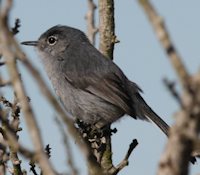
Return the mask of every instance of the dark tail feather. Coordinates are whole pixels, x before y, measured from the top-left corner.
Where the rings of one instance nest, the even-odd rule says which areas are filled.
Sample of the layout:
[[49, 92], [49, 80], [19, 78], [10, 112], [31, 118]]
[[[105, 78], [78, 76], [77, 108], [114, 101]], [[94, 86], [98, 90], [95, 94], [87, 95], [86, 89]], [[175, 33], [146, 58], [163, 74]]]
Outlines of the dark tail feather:
[[166, 135], [167, 137], [168, 135], [169, 127], [167, 123], [154, 112], [145, 102], [145, 104], [143, 108], [143, 112], [146, 117], [157, 125]]
[[[147, 119], [153, 121], [166, 135], [167, 137], [169, 133], [169, 127], [166, 122], [155, 113], [148, 105], [140, 95], [139, 92], [137, 97], [136, 97], [138, 101], [141, 106], [141, 109], [140, 109], [143, 114]], [[196, 161], [196, 157], [192, 156], [190, 158], [190, 162], [193, 164], [195, 164], [197, 160]]]
[[[134, 113], [132, 115], [133, 118], [135, 118], [135, 115], [139, 118], [143, 120], [149, 120], [155, 123], [166, 135], [167, 137], [169, 134], [169, 128], [170, 128], [165, 121], [161, 118], [152, 110], [141, 96], [139, 93], [140, 92], [142, 92], [138, 86], [134, 83], [129, 81], [129, 86], [128, 86], [131, 93], [130, 95], [131, 95], [133, 101], [133, 105]], [[190, 161], [193, 165], [196, 162], [196, 158], [191, 156]]]
[[130, 81], [128, 81], [128, 89], [132, 98], [133, 103], [132, 106], [134, 110], [135, 114], [134, 114], [131, 116], [135, 118], [137, 116], [139, 119], [152, 121], [153, 122], [168, 136], [169, 126], [151, 109], [142, 97], [141, 98], [140, 92], [142, 92], [142, 90], [134, 83]]
[[144, 119], [144, 117], [148, 120], [149, 120], [156, 124], [166, 135], [167, 137], [168, 135], [169, 127], [167, 123], [152, 110], [145, 101], [140, 95], [141, 94], [137, 93], [136, 92], [135, 97], [137, 100], [138, 106], [137, 104], [138, 110], [136, 110], [136, 114], [137, 114], [139, 118]]

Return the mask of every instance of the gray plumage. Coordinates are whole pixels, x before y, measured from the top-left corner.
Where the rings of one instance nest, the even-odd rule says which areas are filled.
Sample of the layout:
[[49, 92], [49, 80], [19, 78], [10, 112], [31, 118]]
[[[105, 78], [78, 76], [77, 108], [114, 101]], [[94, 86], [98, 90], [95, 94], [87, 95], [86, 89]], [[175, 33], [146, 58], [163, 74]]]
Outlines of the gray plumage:
[[38, 41], [31, 41], [23, 42], [24, 45], [32, 45], [36, 47], [41, 57], [43, 64], [56, 92], [67, 111], [74, 117], [80, 119], [89, 124], [94, 124], [100, 128], [106, 125], [114, 122], [126, 114], [136, 119], [148, 120], [153, 121], [167, 136], [168, 132], [168, 125], [149, 107], [140, 94], [141, 91], [139, 87], [128, 79], [117, 65], [111, 60], [102, 55], [88, 40], [84, 33], [79, 30], [65, 26], [56, 26], [51, 28], [41, 35]]

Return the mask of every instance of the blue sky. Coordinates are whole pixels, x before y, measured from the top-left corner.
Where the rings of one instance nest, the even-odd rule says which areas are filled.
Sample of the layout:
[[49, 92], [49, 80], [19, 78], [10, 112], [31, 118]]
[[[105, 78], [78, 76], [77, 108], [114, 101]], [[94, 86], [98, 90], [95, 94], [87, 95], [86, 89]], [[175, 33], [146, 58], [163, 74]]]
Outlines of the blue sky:
[[[167, 90], [162, 81], [164, 77], [177, 81], [177, 78], [168, 58], [165, 54], [152, 29], [142, 9], [139, 5], [136, 0], [115, 1], [116, 27], [116, 34], [120, 42], [115, 47], [114, 60], [128, 77], [131, 80], [135, 82], [142, 88], [144, 92], [143, 96], [150, 106], [169, 124], [173, 124], [175, 113], [179, 108], [175, 101]], [[26, 1], [16, 0], [12, 11], [10, 24], [14, 24], [15, 18], [21, 18], [21, 25], [20, 32], [17, 36], [19, 42], [27, 40], [36, 40], [44, 31], [53, 26], [59, 24], [71, 26], [86, 31], [86, 22], [84, 18], [87, 11], [87, 5], [86, 0], [62, 0], [56, 1], [42, 0]], [[114, 163], [117, 164], [122, 160], [133, 138], [138, 138], [139, 145], [135, 150], [130, 158], [129, 166], [122, 171], [119, 175], [138, 174], [147, 174], [152, 175], [156, 173], [159, 158], [163, 151], [167, 139], [163, 133], [156, 127], [150, 123], [134, 120], [128, 117], [123, 118], [112, 126], [117, 127], [118, 131], [113, 137], [113, 149]], [[153, 3], [165, 21], [172, 38], [188, 69], [192, 73], [197, 72], [200, 64], [199, 43], [199, 37], [200, 25], [199, 21], [200, 11], [199, 12], [200, 1], [174, 1], [170, 0], [166, 1], [160, 1], [152, 0]], [[45, 144], [50, 144], [52, 148], [52, 157], [51, 159], [54, 163], [56, 169], [62, 172], [67, 171], [62, 140], [59, 135], [58, 129], [54, 121], [56, 114], [43, 97], [30, 75], [23, 66], [20, 66], [20, 71], [33, 107], [37, 116], [37, 120], [40, 126], [42, 134]], [[39, 58], [34, 49], [30, 47], [23, 47], [24, 51], [27, 53], [31, 60], [40, 71], [47, 83], [51, 86], [44, 71]], [[71, 141], [76, 162], [78, 163], [81, 175], [86, 174], [86, 169], [84, 165], [84, 160], [80, 153], [76, 148], [75, 142]], [[24, 145], [31, 146], [30, 141], [23, 120], [21, 126], [25, 129], [21, 133], [20, 140]], [[198, 164], [191, 167], [191, 174], [196, 174], [200, 172]], [[8, 97], [10, 92], [5, 91]]]

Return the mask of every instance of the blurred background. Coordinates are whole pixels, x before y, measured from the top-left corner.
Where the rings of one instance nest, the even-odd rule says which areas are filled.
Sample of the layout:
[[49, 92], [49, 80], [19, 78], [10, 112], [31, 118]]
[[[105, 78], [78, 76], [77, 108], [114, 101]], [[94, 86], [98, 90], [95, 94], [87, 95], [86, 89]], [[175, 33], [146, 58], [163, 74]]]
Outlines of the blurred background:
[[[142, 88], [144, 92], [143, 96], [148, 103], [169, 125], [173, 124], [175, 112], [180, 108], [168, 91], [163, 82], [163, 78], [166, 77], [174, 81], [178, 81], [174, 71], [166, 55], [156, 37], [149, 22], [140, 6], [136, 0], [119, 0], [115, 2], [115, 16], [116, 34], [121, 43], [115, 44], [114, 57], [114, 62], [120, 67], [130, 80], [134, 81]], [[20, 33], [16, 36], [19, 42], [30, 40], [37, 40], [40, 35], [49, 28], [58, 24], [66, 25], [74, 27], [86, 32], [86, 26], [85, 15], [88, 9], [86, 0], [61, 0], [57, 1], [41, 0], [28, 1], [16, 0], [12, 11], [10, 25], [14, 26], [15, 19], [19, 18], [21, 21]], [[150, 123], [132, 119], [127, 116], [112, 125], [119, 130], [112, 138], [114, 163], [117, 164], [123, 159], [131, 141], [135, 138], [138, 140], [139, 144], [134, 151], [129, 160], [129, 166], [123, 169], [120, 174], [122, 175], [135, 174], [146, 174], [151, 175], [156, 174], [158, 163], [165, 146], [167, 139], [165, 135], [156, 127]], [[181, 55], [186, 66], [191, 73], [197, 72], [200, 64], [200, 45], [199, 39], [200, 23], [199, 23], [200, 9], [199, 11], [200, 1], [174, 1], [170, 0], [166, 1], [161, 1], [151, 0], [153, 4], [165, 21], [167, 27], [175, 45]], [[49, 144], [52, 149], [51, 160], [59, 172], [67, 172], [67, 164], [62, 139], [55, 121], [56, 114], [45, 99], [43, 97], [34, 81], [23, 66], [19, 65], [22, 78], [29, 96], [31, 100], [31, 104], [37, 117], [45, 145]], [[37, 54], [33, 48], [23, 46], [23, 49], [27, 54], [31, 60], [40, 71], [41, 75], [45, 78], [46, 82], [51, 86], [40, 60]], [[77, 148], [75, 141], [71, 139], [71, 144], [77, 167], [81, 175], [85, 175], [87, 171], [84, 159], [81, 152]], [[23, 130], [20, 134], [20, 141], [26, 146], [31, 147], [31, 142], [23, 119], [21, 125]], [[190, 174], [196, 174], [200, 172], [199, 160], [196, 165], [191, 165], [191, 170]], [[13, 94], [5, 88], [3, 91], [8, 98], [12, 98]], [[22, 166], [27, 169], [28, 165], [24, 160]], [[98, 11], [97, 9], [96, 22], [98, 28]]]

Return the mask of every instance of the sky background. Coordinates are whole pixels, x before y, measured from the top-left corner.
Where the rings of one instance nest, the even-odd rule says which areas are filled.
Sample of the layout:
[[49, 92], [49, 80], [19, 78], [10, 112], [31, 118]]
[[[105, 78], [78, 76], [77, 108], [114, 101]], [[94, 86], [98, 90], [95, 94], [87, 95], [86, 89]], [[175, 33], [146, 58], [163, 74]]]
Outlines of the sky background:
[[[139, 5], [136, 0], [115, 0], [115, 17], [116, 33], [117, 37], [121, 42], [115, 45], [114, 56], [114, 60], [127, 76], [131, 80], [135, 82], [142, 88], [144, 92], [143, 96], [148, 103], [169, 125], [173, 124], [175, 112], [179, 109], [179, 107], [164, 85], [162, 79], [166, 77], [177, 82], [177, 78], [168, 58], [165, 54], [152, 29], [142, 9]], [[13, 27], [16, 18], [20, 18], [21, 24], [20, 33], [16, 36], [19, 42], [30, 40], [37, 40], [41, 33], [53, 26], [59, 24], [71, 26], [86, 32], [86, 22], [84, 18], [87, 11], [87, 0], [60, 0], [56, 1], [42, 0], [36, 0], [32, 1], [28, 0], [15, 0], [13, 9], [11, 15], [10, 23]], [[120, 175], [140, 174], [146, 174], [151, 175], [156, 174], [159, 159], [164, 149], [167, 138], [155, 125], [125, 117], [112, 126], [117, 127], [118, 131], [113, 137], [113, 155], [115, 165], [119, 163], [123, 158], [133, 138], [138, 140], [139, 144], [134, 151], [129, 160], [129, 166], [125, 168], [121, 171]], [[192, 1], [175, 1], [171, 0], [165, 1], [152, 0], [153, 4], [164, 19], [176, 47], [183, 58], [184, 62], [191, 73], [197, 72], [200, 64], [200, 48], [199, 37], [200, 25], [199, 21], [200, 13], [199, 7], [200, 1], [190, 0]], [[67, 170], [65, 154], [62, 141], [55, 120], [56, 113], [42, 96], [35, 83], [24, 67], [20, 65], [20, 71], [28, 93], [31, 99], [31, 104], [35, 112], [42, 134], [45, 144], [50, 144], [52, 151], [52, 155], [51, 159], [54, 164], [56, 169], [60, 172], [66, 172]], [[41, 61], [33, 48], [23, 46], [23, 49], [27, 54], [33, 63], [38, 68], [48, 84], [51, 85], [41, 64]], [[85, 163], [81, 152], [77, 149], [74, 141], [72, 139], [71, 143], [77, 166], [81, 175], [86, 175], [86, 170]], [[31, 142], [23, 119], [21, 125], [24, 129], [20, 134], [20, 141], [25, 145], [31, 147]], [[196, 165], [191, 166], [191, 174], [196, 174], [200, 172], [199, 161]], [[11, 99], [11, 91], [4, 89], [4, 93]], [[27, 164], [22, 164], [25, 169]]]

